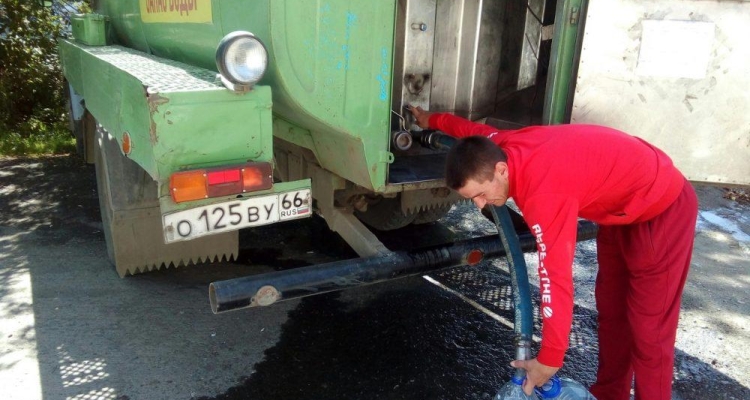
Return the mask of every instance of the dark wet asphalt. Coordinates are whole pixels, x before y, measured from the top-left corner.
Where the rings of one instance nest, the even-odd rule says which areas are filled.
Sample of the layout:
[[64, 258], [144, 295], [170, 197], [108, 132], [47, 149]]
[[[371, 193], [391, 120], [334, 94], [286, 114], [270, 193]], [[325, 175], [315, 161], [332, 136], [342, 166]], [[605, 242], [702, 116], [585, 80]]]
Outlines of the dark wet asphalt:
[[[459, 298], [419, 277], [412, 277], [344, 292], [304, 298], [289, 315], [278, 344], [266, 351], [264, 360], [254, 366], [255, 372], [238, 385], [212, 399], [490, 399], [512, 373], [509, 363], [514, 354], [512, 329], [478, 310]], [[297, 235], [278, 238], [274, 247], [244, 248], [239, 261], [261, 263], [283, 269], [355, 256], [341, 240], [326, 232], [322, 220], [290, 229]], [[502, 263], [486, 263], [477, 267], [456, 268], [430, 275], [435, 279], [495, 312], [509, 321], [513, 320], [509, 275], [498, 267]], [[452, 237], [450, 232], [436, 223], [388, 235], [386, 242], [392, 248], [429, 244]], [[571, 362], [565, 367], [578, 372], [565, 374], [591, 384], [595, 367], [588, 356], [585, 363]], [[257, 243], [260, 238], [276, 237], [275, 228], [268, 228], [263, 232], [243, 233], [242, 243]], [[305, 251], [304, 237], [325, 239], [309, 245], [313, 250]], [[288, 258], [289, 248], [298, 249], [297, 258]], [[576, 331], [585, 330], [590, 337], [591, 326], [578, 326]], [[251, 320], [253, 310], [248, 310], [246, 315]]]
[[[513, 373], [509, 365], [514, 353], [512, 328], [480, 311], [455, 295], [419, 277], [411, 277], [347, 291], [304, 298], [289, 314], [279, 341], [266, 351], [263, 361], [248, 367], [248, 377], [222, 394], [200, 400], [286, 399], [491, 399], [497, 390]], [[270, 264], [279, 270], [356, 257], [341, 239], [328, 231], [323, 220], [315, 219], [290, 227], [271, 227], [242, 233], [243, 248], [239, 262]], [[509, 276], [502, 261], [492, 261], [473, 267], [461, 267], [432, 273], [431, 277], [508, 321], [513, 321]], [[719, 394], [719, 399], [750, 399], [750, 393], [744, 386], [689, 355], [679, 351], [676, 355], [676, 378], [674, 386], [681, 399], [705, 399], [705, 393]], [[569, 350], [561, 374], [589, 386], [594, 381], [597, 367], [596, 314], [593, 309], [576, 306]], [[393, 250], [432, 244], [456, 237], [440, 223], [403, 230], [383, 236], [383, 241]], [[578, 297], [582, 292], [592, 290], [595, 271], [595, 255], [590, 245], [578, 247], [575, 272]], [[265, 247], [255, 247], [247, 243], [266, 243]], [[247, 317], [252, 320], [254, 310], [246, 310]], [[532, 294], [539, 292], [537, 287], [532, 285]], [[537, 320], [537, 300], [533, 295]]]
[[[413, 279], [396, 285], [361, 306], [353, 306], [334, 294], [305, 299], [290, 315], [277, 345], [267, 351], [265, 360], [255, 366], [256, 372], [242, 384], [215, 399], [289, 399], [294, 398], [317, 399], [372, 399], [381, 398], [404, 399], [427, 398], [487, 398], [501, 377], [496, 366], [497, 360], [509, 358], [502, 347], [494, 345], [495, 340], [508, 341], [512, 337], [507, 330], [501, 329], [489, 318], [461, 307], [454, 299]], [[467, 314], [459, 323], [454, 317], [456, 313]]]

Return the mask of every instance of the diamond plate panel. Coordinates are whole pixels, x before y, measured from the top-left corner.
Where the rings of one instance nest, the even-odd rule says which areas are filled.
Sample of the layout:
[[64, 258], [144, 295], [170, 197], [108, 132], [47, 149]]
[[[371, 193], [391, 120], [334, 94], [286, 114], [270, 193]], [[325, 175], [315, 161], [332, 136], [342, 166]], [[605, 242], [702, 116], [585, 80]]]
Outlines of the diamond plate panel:
[[205, 90], [226, 90], [216, 77], [216, 72], [174, 61], [157, 57], [119, 46], [93, 47], [80, 46], [86, 52], [127, 72], [142, 82], [149, 94]]

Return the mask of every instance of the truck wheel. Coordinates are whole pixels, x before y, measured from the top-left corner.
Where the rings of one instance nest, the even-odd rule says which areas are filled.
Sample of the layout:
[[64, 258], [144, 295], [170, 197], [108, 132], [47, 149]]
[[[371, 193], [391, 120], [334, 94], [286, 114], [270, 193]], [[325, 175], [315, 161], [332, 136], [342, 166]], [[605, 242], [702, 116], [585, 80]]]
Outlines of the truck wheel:
[[[189, 241], [165, 244], [158, 197], [157, 183], [137, 164], [123, 155], [116, 140], [99, 126], [96, 130], [95, 141], [95, 164], [98, 193], [103, 227], [109, 259], [121, 277], [170, 266], [176, 267], [193, 263], [225, 259], [230, 260], [236, 257], [238, 249], [238, 235], [237, 231], [203, 237]], [[95, 120], [91, 117], [92, 122], [96, 125]]]
[[450, 205], [446, 206], [443, 206], [421, 211], [419, 212], [413, 222], [413, 224], [424, 224], [434, 222], [438, 220], [447, 214], [451, 210], [451, 206]]
[[386, 231], [397, 229], [408, 225], [414, 221], [419, 213], [404, 214], [401, 208], [400, 194], [399, 196], [392, 198], [377, 197], [369, 200], [366, 212], [355, 211], [355, 215], [365, 224], [377, 230]]

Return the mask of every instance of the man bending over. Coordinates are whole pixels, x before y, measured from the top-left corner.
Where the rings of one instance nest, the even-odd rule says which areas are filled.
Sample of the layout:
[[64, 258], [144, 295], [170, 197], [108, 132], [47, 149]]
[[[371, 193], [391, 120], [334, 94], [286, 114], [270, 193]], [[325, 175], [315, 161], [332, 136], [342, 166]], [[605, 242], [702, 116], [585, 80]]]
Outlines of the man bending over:
[[481, 208], [488, 204], [501, 206], [512, 196], [537, 241], [541, 298], [540, 309], [543, 319], [541, 347], [535, 359], [514, 361], [511, 365], [528, 371], [524, 391], [529, 395], [535, 386], [541, 386], [561, 367], [568, 346], [573, 307], [572, 265], [576, 241], [577, 218], [582, 217], [600, 225], [597, 237], [598, 270], [595, 293], [598, 313], [599, 365], [596, 383], [589, 389], [598, 400], [629, 400], [633, 377], [637, 400], [670, 400], [674, 358], [674, 347], [682, 292], [690, 265], [697, 213], [697, 200], [694, 190], [665, 153], [645, 141], [610, 128], [590, 125], [533, 126], [517, 130], [500, 130], [447, 114], [429, 113], [416, 106], [412, 111], [420, 127], [437, 129], [461, 139], [448, 152], [446, 164], [446, 184]]

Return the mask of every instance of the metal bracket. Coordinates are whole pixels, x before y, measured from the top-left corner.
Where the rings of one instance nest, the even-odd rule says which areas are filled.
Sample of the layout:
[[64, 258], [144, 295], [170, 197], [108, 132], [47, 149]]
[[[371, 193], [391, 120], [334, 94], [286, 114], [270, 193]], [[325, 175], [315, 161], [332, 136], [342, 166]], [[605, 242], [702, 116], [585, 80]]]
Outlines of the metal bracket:
[[571, 9], [570, 18], [570, 24], [573, 25], [577, 25], [579, 21], [580, 10], [579, 7], [574, 7]]
[[379, 154], [379, 162], [383, 163], [387, 163], [390, 164], [394, 162], [395, 158], [394, 154], [392, 152], [386, 151], [381, 151]]
[[391, 253], [369, 229], [353, 215], [353, 210], [336, 207], [334, 203], [335, 190], [344, 189], [346, 185], [344, 180], [338, 177], [314, 164], [309, 164], [313, 183], [313, 196], [316, 200], [316, 205], [330, 229], [336, 232], [362, 257], [385, 255]]
[[330, 229], [337, 232], [357, 253], [360, 257], [383, 256], [392, 252], [360, 221], [355, 217], [351, 211], [347, 211], [337, 208], [332, 208], [326, 215], [326, 221]]

